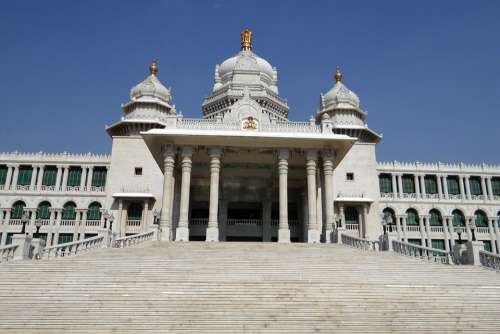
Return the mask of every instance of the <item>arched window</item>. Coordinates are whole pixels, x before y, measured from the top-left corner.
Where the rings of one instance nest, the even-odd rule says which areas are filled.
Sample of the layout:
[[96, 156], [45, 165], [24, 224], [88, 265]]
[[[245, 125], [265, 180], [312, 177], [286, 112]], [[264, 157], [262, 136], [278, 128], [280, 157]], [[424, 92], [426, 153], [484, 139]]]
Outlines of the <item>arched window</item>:
[[101, 218], [101, 206], [98, 202], [94, 202], [90, 204], [87, 213], [87, 220], [100, 220]]
[[68, 202], [63, 206], [62, 219], [65, 220], [75, 220], [76, 218], [76, 204], [72, 202]]
[[486, 214], [481, 210], [477, 210], [475, 213], [475, 225], [478, 227], [487, 227], [488, 225], [488, 220]]
[[392, 225], [395, 225], [396, 223], [396, 219], [395, 212], [390, 208], [385, 208], [383, 211], [383, 215], [385, 219], [386, 216], [389, 220], [388, 223]]
[[49, 202], [45, 201], [42, 201], [38, 206], [36, 213], [36, 219], [50, 219], [50, 208], [51, 206]]
[[348, 224], [358, 224], [358, 213], [355, 207], [347, 207], [345, 210], [345, 223]]
[[417, 211], [414, 209], [408, 209], [406, 212], [407, 215], [406, 222], [407, 225], [419, 225], [419, 217]]
[[11, 214], [10, 218], [13, 219], [21, 219], [23, 215], [26, 204], [22, 201], [19, 201], [15, 202], [11, 210]]
[[430, 225], [433, 226], [442, 226], [442, 217], [439, 211], [435, 209], [433, 209], [429, 211], [430, 217]]
[[128, 220], [141, 220], [142, 216], [142, 205], [138, 203], [131, 203], [128, 207], [127, 212]]
[[463, 227], [465, 227], [465, 218], [463, 214], [460, 210], [457, 209], [452, 212], [452, 218], [453, 226], [458, 227], [458, 226]]

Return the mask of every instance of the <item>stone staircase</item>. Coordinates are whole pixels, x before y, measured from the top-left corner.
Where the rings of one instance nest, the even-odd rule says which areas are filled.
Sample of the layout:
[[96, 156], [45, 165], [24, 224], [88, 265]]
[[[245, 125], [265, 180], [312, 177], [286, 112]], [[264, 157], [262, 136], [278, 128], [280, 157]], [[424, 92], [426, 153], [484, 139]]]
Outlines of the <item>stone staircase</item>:
[[0, 265], [0, 333], [273, 333], [500, 333], [500, 273], [470, 266], [450, 266], [423, 262], [389, 253], [365, 252], [342, 245], [306, 244], [281, 245], [268, 243], [170, 243], [148, 242], [141, 247], [118, 249], [102, 249], [77, 257], [51, 260], [14, 262]]

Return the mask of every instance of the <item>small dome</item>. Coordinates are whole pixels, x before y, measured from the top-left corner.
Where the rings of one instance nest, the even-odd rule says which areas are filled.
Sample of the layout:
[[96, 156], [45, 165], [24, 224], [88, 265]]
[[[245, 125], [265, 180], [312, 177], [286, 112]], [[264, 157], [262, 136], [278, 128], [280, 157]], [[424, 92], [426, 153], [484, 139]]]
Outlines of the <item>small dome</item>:
[[343, 77], [338, 66], [335, 74], [336, 84], [326, 93], [322, 97], [322, 109], [328, 109], [332, 108], [343, 109], [359, 109], [360, 105], [360, 101], [358, 96], [353, 92], [346, 87], [341, 81]]
[[170, 90], [165, 87], [158, 79], [156, 75], [158, 70], [156, 62], [154, 60], [150, 66], [150, 75], [142, 82], [137, 85], [131, 89], [131, 100], [137, 100], [143, 97], [150, 97], [158, 99], [164, 102], [171, 103], [171, 95]]

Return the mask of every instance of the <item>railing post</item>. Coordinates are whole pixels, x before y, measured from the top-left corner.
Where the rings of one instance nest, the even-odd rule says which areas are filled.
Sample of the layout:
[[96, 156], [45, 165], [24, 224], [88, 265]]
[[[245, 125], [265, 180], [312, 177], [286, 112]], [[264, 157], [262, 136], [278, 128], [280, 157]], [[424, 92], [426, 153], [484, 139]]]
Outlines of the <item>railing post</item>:
[[32, 237], [28, 235], [19, 234], [15, 234], [12, 238], [12, 244], [14, 245], [18, 245], [18, 246], [15, 250], [13, 256], [13, 260], [26, 260], [31, 258], [31, 245]]

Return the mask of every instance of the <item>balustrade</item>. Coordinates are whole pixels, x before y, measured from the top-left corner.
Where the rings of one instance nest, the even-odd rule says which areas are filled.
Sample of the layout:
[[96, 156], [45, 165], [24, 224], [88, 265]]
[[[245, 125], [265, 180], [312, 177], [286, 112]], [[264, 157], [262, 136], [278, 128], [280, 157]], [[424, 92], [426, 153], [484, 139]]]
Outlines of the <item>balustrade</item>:
[[208, 218], [193, 218], [189, 220], [189, 224], [192, 225], [208, 225]]
[[3, 262], [5, 262], [13, 260], [15, 251], [16, 251], [19, 246], [20, 245], [9, 245], [1, 247], [0, 248], [0, 263]]
[[358, 231], [359, 229], [359, 224], [345, 224], [346, 228], [346, 230], [353, 231]]
[[479, 251], [479, 257], [481, 265], [485, 267], [499, 271], [500, 271], [500, 256], [486, 251]]
[[37, 219], [36, 221], [40, 222], [41, 226], [49, 226], [50, 224], [50, 219]]
[[373, 241], [361, 238], [346, 234], [341, 234], [341, 237], [342, 243], [352, 247], [364, 250], [380, 251], [380, 243], [377, 241]]
[[403, 256], [414, 257], [433, 262], [446, 264], [450, 264], [451, 256], [449, 252], [443, 250], [427, 247], [401, 241], [393, 240], [392, 243], [394, 252], [403, 255]]
[[227, 225], [258, 225], [258, 226], [262, 225], [262, 220], [258, 219], [228, 219], [227, 221]]
[[9, 225], [17, 226], [18, 225], [22, 225], [22, 219], [10, 219], [9, 221]]
[[139, 219], [140, 220], [134, 219], [128, 219], [127, 222], [127, 226], [140, 226], [141, 224], [141, 220]]
[[46, 247], [43, 251], [43, 258], [47, 259], [57, 257], [75, 256], [79, 254], [87, 252], [94, 249], [101, 248], [105, 245], [105, 240], [104, 236], [96, 236], [78, 241], [77, 241], [55, 245], [56, 246]]
[[146, 241], [153, 240], [155, 239], [155, 231], [148, 231], [150, 232], [141, 233], [116, 239], [113, 244], [113, 247], [118, 248], [123, 248], [132, 246]]
[[76, 221], [74, 220], [63, 219], [62, 221], [61, 219], [60, 226], [74, 226], [76, 225]]
[[409, 232], [420, 232], [420, 226], [416, 226], [408, 225], [406, 227], [406, 231]]
[[489, 228], [487, 227], [476, 227], [476, 232], [479, 234], [489, 234]]
[[430, 232], [439, 233], [444, 233], [444, 230], [442, 226], [430, 226]]
[[99, 220], [86, 220], [85, 225], [88, 226], [95, 227], [99, 227], [101, 223], [101, 221]]
[[16, 190], [21, 191], [29, 191], [30, 189], [30, 185], [17, 185], [15, 188]]

